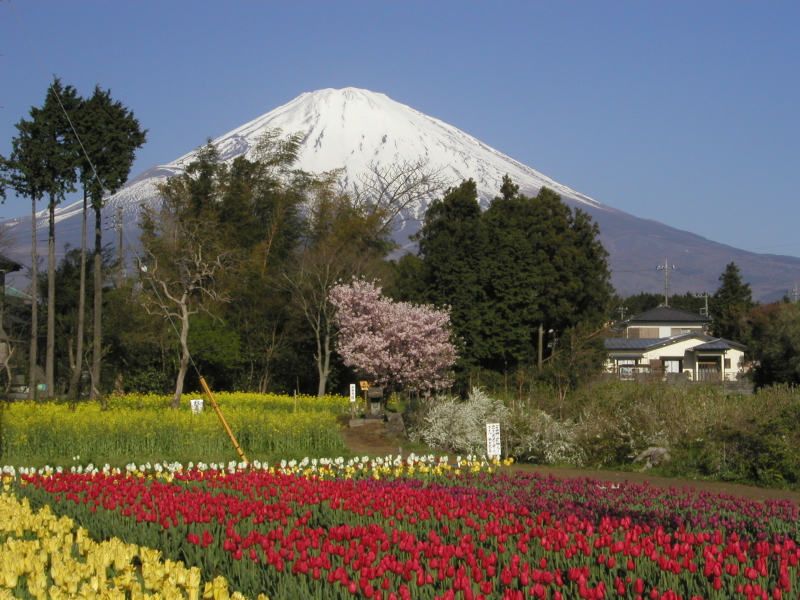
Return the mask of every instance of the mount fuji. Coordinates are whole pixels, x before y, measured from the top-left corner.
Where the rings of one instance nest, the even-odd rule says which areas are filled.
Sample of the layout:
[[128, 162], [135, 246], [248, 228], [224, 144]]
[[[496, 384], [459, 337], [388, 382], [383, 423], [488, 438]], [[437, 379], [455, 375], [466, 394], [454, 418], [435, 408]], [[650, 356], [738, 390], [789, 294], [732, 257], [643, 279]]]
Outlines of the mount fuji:
[[[700, 236], [650, 220], [641, 219], [590, 198], [505, 155], [460, 130], [379, 93], [353, 88], [327, 89], [307, 93], [214, 140], [223, 161], [230, 161], [240, 155], [248, 155], [265, 129], [280, 128], [284, 134], [303, 132], [297, 167], [315, 173], [342, 168], [342, 186], [352, 186], [374, 165], [413, 163], [423, 158], [454, 186], [469, 177], [475, 180], [484, 207], [498, 194], [504, 175], [508, 174], [524, 194], [535, 195], [543, 185], [555, 190], [569, 206], [586, 211], [600, 225], [602, 242], [610, 254], [613, 285], [622, 296], [643, 291], [663, 293], [663, 281], [655, 267], [666, 259], [679, 268], [670, 274], [670, 293], [713, 291], [719, 286], [718, 277], [730, 261], [738, 264], [744, 281], [749, 282], [757, 299], [770, 300], [778, 298], [800, 278], [800, 258], [752, 253], [714, 242]], [[109, 199], [103, 211], [107, 223], [121, 215], [127, 243], [138, 239], [138, 220], [142, 204], [157, 201], [157, 184], [183, 171], [196, 155], [196, 149], [166, 165], [153, 167], [133, 179]], [[63, 255], [64, 244], [80, 246], [81, 201], [56, 210], [56, 242]], [[5, 254], [26, 266], [30, 261], [30, 216], [5, 222], [10, 234], [19, 241]], [[408, 208], [403, 228], [395, 237], [402, 245], [419, 226], [429, 199]], [[46, 236], [47, 215], [45, 210], [37, 214], [38, 240]]]

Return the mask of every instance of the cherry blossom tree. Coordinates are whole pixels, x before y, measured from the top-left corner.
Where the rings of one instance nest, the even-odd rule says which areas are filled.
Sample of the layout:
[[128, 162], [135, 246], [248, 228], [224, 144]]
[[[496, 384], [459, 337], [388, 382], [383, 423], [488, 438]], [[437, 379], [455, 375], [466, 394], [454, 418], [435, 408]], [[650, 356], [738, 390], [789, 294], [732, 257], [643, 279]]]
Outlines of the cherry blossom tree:
[[396, 385], [410, 391], [446, 388], [452, 383], [452, 367], [457, 357], [456, 348], [451, 339], [449, 311], [436, 309], [431, 305], [418, 305], [406, 302], [396, 302], [381, 295], [382, 288], [373, 282], [355, 279], [351, 283], [338, 285], [331, 289], [329, 299], [337, 310], [335, 321], [339, 331], [336, 348], [346, 365], [357, 369], [377, 383]]

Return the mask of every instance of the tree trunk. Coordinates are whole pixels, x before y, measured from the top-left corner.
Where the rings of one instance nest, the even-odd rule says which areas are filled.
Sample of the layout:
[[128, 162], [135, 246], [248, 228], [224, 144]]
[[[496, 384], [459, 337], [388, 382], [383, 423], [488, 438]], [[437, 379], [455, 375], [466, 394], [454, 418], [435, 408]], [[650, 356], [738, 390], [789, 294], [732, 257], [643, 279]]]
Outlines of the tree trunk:
[[29, 358], [29, 400], [35, 400], [36, 396], [36, 375], [37, 357], [38, 313], [37, 309], [38, 299], [38, 280], [36, 232], [36, 198], [32, 197], [32, 210], [31, 229], [32, 233], [31, 248], [31, 272], [32, 286], [31, 325], [30, 355]]
[[318, 393], [318, 397], [323, 397], [326, 393], [327, 381], [330, 371], [330, 335], [327, 331], [324, 335], [318, 337], [317, 341], [318, 347], [317, 363], [319, 376]]
[[70, 398], [77, 398], [80, 392], [79, 387], [82, 372], [85, 318], [85, 298], [86, 276], [86, 237], [87, 215], [87, 197], [86, 190], [84, 190], [82, 220], [80, 277], [78, 305], [77, 326], [76, 355], [68, 394]]
[[47, 312], [47, 330], [45, 376], [46, 391], [45, 396], [52, 399], [54, 392], [54, 361], [55, 339], [55, 205], [54, 198], [51, 194], [49, 208], [48, 251], [48, 289]]
[[189, 311], [185, 294], [180, 305], [181, 313], [181, 330], [180, 334], [181, 354], [180, 367], [176, 382], [175, 393], [171, 404], [171, 408], [176, 409], [179, 407], [185, 378], [188, 368], [190, 356], [188, 348], [189, 316]]
[[98, 204], [94, 208], [95, 214], [95, 237], [94, 260], [93, 266], [94, 272], [93, 336], [92, 359], [92, 374], [93, 388], [90, 395], [91, 399], [100, 398], [102, 409], [106, 410], [106, 403], [99, 391], [100, 382], [102, 343], [102, 244], [101, 210]]

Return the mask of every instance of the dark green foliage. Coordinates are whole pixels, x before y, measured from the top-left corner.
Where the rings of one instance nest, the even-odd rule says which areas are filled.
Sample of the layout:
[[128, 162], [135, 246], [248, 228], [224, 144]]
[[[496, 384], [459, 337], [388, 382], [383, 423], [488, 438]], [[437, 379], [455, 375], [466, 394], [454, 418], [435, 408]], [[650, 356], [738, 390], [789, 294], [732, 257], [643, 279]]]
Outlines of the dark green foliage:
[[749, 284], [743, 283], [738, 267], [733, 263], [729, 263], [719, 278], [720, 286], [709, 301], [709, 309], [713, 318], [712, 331], [715, 336], [743, 343], [748, 343], [745, 339], [745, 319], [749, 311], [755, 306]]
[[765, 327], [753, 330], [764, 332], [757, 341], [755, 352], [757, 363], [754, 374], [754, 382], [758, 388], [781, 383], [795, 385], [800, 384], [800, 305], [796, 303], [774, 304], [774, 313]]
[[74, 110], [79, 102], [75, 90], [70, 86], [63, 87], [58, 79], [48, 89], [45, 102], [42, 108], [32, 107], [30, 111], [31, 121], [21, 120], [16, 126], [19, 135], [12, 141], [12, 154], [4, 165], [8, 184], [18, 195], [38, 200], [47, 195], [51, 197], [51, 203], [56, 203], [61, 200], [66, 192], [71, 191], [75, 179], [76, 146], [69, 123], [61, 107], [63, 102], [65, 107]]
[[756, 485], [760, 487], [777, 488], [797, 486], [800, 469], [800, 432], [797, 428], [797, 414], [790, 415], [786, 414], [764, 419], [753, 418], [740, 425], [720, 424], [716, 427], [708, 429], [704, 437], [680, 440], [673, 452], [673, 461], [663, 467], [663, 473], [669, 476], [696, 477]]
[[126, 182], [135, 157], [135, 153], [146, 141], [147, 130], [142, 130], [133, 113], [120, 102], [112, 100], [110, 90], [103, 90], [97, 85], [92, 96], [84, 101], [79, 109], [75, 123], [82, 145], [80, 168], [80, 179], [91, 200], [93, 208], [97, 210], [102, 207], [104, 194], [113, 194]]
[[[485, 227], [474, 181], [469, 180], [462, 183], [459, 187], [448, 190], [441, 200], [436, 200], [428, 207], [424, 225], [417, 235], [419, 246], [418, 266], [421, 267], [419, 280], [425, 284], [417, 290], [422, 294], [416, 299], [439, 306], [450, 306], [453, 330], [468, 350], [462, 357], [461, 366], [466, 369], [486, 354], [486, 332], [482, 326], [485, 318], [484, 312], [487, 306], [485, 262], [487, 243]], [[413, 285], [413, 280], [406, 280], [405, 285]], [[407, 266], [414, 259], [404, 259]]]
[[487, 211], [481, 213], [474, 182], [466, 181], [429, 206], [424, 226], [418, 234], [420, 260], [399, 265], [397, 288], [407, 295], [420, 294], [416, 300], [451, 306], [452, 326], [463, 342], [460, 367], [463, 379], [466, 370], [478, 367], [504, 372], [536, 363], [539, 325], [549, 334], [548, 344], [579, 323], [588, 323], [595, 327], [606, 321], [611, 291], [607, 254], [597, 238], [599, 231], [588, 215], [565, 205], [554, 191], [544, 188], [533, 198], [520, 194], [518, 187], [506, 176], [500, 192]]

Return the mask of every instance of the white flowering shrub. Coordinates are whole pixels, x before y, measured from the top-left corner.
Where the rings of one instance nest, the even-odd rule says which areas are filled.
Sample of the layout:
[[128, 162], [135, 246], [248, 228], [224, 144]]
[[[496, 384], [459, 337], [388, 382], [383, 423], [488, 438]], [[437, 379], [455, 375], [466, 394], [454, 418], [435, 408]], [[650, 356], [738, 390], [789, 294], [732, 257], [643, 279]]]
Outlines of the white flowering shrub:
[[501, 423], [501, 436], [507, 424], [510, 412], [501, 401], [490, 397], [484, 391], [474, 387], [467, 400], [463, 402], [456, 398], [445, 396], [437, 396], [431, 399], [427, 414], [414, 432], [412, 438], [433, 447], [438, 447], [461, 453], [486, 454], [486, 423]]
[[583, 451], [579, 444], [580, 424], [568, 419], [560, 421], [541, 410], [534, 410], [525, 423], [525, 433], [517, 443], [514, 449], [514, 455], [528, 461], [543, 465], [547, 464], [566, 463], [577, 466], [583, 465], [585, 458]]

